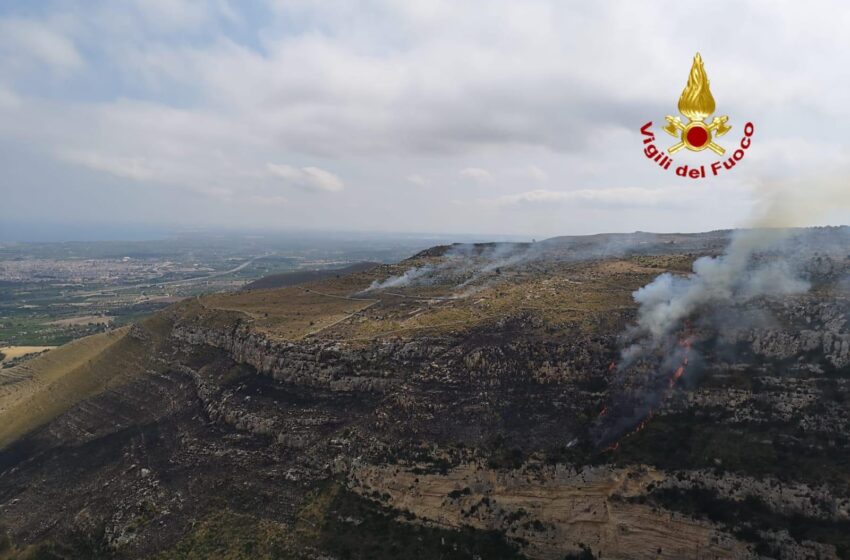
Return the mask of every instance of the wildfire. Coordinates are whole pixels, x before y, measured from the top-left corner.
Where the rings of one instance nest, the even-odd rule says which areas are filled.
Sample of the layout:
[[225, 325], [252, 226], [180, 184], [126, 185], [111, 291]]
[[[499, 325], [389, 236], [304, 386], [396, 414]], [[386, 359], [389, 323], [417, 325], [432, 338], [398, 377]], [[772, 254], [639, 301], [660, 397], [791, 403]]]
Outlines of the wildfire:
[[602, 453], [608, 452], [612, 452], [617, 450], [619, 446], [621, 441], [640, 432], [645, 429], [652, 418], [654, 410], [650, 409], [647, 415], [634, 429], [623, 436], [618, 440], [614, 442], [603, 450]]
[[654, 410], [650, 409], [647, 415], [635, 429], [627, 435], [633, 435], [645, 429], [649, 422], [653, 416], [653, 411]]
[[674, 372], [669, 381], [669, 388], [672, 389], [677, 381], [682, 377], [688, 364], [690, 349], [692, 341], [690, 337], [686, 337], [679, 342], [680, 347], [684, 348], [684, 356], [681, 364]]
[[[684, 374], [689, 362], [689, 356], [691, 347], [693, 340], [692, 336], [685, 336], [679, 341], [678, 346], [683, 349], [683, 357], [681, 363], [674, 371], [669, 380], [668, 389], [667, 394], [674, 388], [676, 383]], [[627, 433], [604, 449], [602, 453], [616, 451], [623, 440], [640, 432], [646, 428], [653, 416], [654, 411], [651, 407], [647, 414], [634, 429]], [[598, 416], [601, 417], [606, 414], [608, 410], [608, 406], [604, 405]], [[613, 362], [609, 370], [617, 365]]]

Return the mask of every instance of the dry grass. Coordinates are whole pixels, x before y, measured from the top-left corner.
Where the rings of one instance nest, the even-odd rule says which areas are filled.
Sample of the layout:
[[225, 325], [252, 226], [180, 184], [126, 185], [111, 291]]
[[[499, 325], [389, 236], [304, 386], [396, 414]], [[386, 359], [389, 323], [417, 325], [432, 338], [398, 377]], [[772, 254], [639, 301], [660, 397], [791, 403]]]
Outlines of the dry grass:
[[426, 331], [444, 332], [468, 329], [489, 321], [521, 313], [531, 314], [546, 324], [560, 326], [567, 324], [584, 329], [598, 328], [601, 318], [634, 308], [632, 293], [672, 266], [676, 266], [673, 271], [690, 266], [690, 261], [675, 262], [665, 257], [572, 264], [550, 264], [543, 268], [514, 270], [491, 276], [465, 289], [450, 285], [386, 290], [370, 293], [370, 297], [380, 298], [381, 302], [327, 331], [327, 335], [352, 340], [367, 340], [384, 336], [411, 336]]
[[329, 327], [372, 305], [374, 300], [346, 298], [346, 293], [323, 285], [321, 292], [305, 287], [294, 287], [208, 296], [201, 300], [203, 307], [243, 313], [252, 319], [255, 327], [278, 339], [296, 340]]
[[[419, 259], [395, 265], [385, 265], [367, 272], [301, 286], [208, 296], [200, 299], [201, 305], [208, 311], [214, 310], [236, 312], [249, 317], [256, 328], [277, 339], [296, 340], [309, 336], [363, 342], [383, 337], [413, 337], [429, 331], [435, 334], [467, 330], [494, 320], [522, 313], [533, 315], [545, 324], [562, 328], [566, 325], [584, 330], [597, 329], [602, 323], [634, 307], [632, 293], [663, 272], [681, 273], [690, 270], [692, 257], [686, 256], [643, 256], [626, 259], [578, 263], [540, 263], [483, 276], [467, 287], [458, 285], [465, 279], [452, 278], [441, 284], [379, 290], [356, 296], [375, 279], [383, 279], [434, 259]], [[199, 319], [207, 322], [216, 320], [214, 314]]]
[[67, 344], [18, 366], [0, 371], [0, 448], [5, 447], [27, 433], [57, 417], [81, 401], [126, 382], [147, 371], [154, 344], [163, 339], [166, 329], [161, 318], [155, 317], [144, 322], [142, 327], [151, 337], [147, 342], [128, 336], [129, 327], [87, 337]]
[[53, 346], [10, 346], [8, 347], [0, 347], [0, 353], [4, 356], [0, 363], [8, 362], [14, 359], [33, 354], [40, 353], [57, 347]]

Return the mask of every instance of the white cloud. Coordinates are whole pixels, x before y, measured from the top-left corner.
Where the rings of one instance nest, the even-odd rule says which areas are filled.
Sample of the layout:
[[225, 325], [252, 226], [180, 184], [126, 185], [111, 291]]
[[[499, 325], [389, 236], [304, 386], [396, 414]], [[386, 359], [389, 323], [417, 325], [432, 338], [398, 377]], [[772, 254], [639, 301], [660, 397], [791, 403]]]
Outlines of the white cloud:
[[20, 105], [21, 101], [17, 94], [11, 89], [0, 84], [0, 109], [14, 109]]
[[31, 59], [63, 72], [76, 69], [84, 65], [84, 60], [70, 39], [44, 22], [35, 21], [17, 18], [0, 19], [0, 52], [11, 59], [11, 63], [15, 66], [25, 66]]
[[310, 190], [318, 191], [335, 192], [341, 191], [344, 187], [343, 182], [337, 176], [330, 172], [317, 167], [308, 166], [306, 167], [296, 168], [289, 165], [268, 163], [267, 168], [269, 172], [272, 176], [283, 180], [286, 184]]
[[250, 202], [259, 206], [285, 206], [289, 201], [286, 197], [279, 195], [252, 195], [247, 198]]
[[155, 179], [155, 171], [153, 166], [143, 158], [135, 157], [119, 157], [93, 152], [85, 152], [70, 150], [58, 154], [60, 158], [66, 161], [84, 166], [94, 170], [108, 173], [120, 177], [139, 181]]
[[195, 0], [135, 0], [134, 4], [151, 25], [169, 28], [181, 28], [200, 25], [211, 19], [210, 8], [213, 4]]
[[532, 204], [546, 205], [554, 203], [574, 203], [588, 206], [603, 207], [655, 207], [659, 206], [680, 207], [689, 203], [692, 198], [692, 194], [677, 187], [664, 189], [654, 188], [621, 187], [615, 188], [580, 189], [569, 191], [557, 191], [540, 189], [502, 196], [482, 202], [505, 206]]
[[488, 171], [482, 168], [472, 167], [461, 169], [460, 175], [466, 178], [481, 183], [493, 181], [493, 175]]
[[[778, 175], [802, 175], [817, 167], [845, 161], [850, 145], [843, 132], [850, 124], [850, 106], [842, 100], [850, 81], [823, 52], [843, 52], [850, 48], [850, 6], [827, 1], [817, 11], [796, 3], [722, 2], [704, 8], [706, 21], [725, 21], [731, 8], [741, 21], [758, 21], [760, 26], [728, 26], [721, 35], [711, 27], [692, 27], [690, 6], [671, 0], [646, 5], [623, 1], [585, 5], [544, 0], [473, 0], [459, 4], [441, 0], [417, 5], [380, 0], [356, 6], [346, 2], [274, 2], [268, 15], [237, 2], [48, 0], [42, 16], [0, 17], [0, 140], [36, 155], [3, 164], [17, 167], [10, 175], [30, 179], [58, 159], [63, 171], [44, 184], [64, 184], [77, 168], [99, 171], [112, 184], [156, 192], [166, 210], [171, 192], [209, 194], [210, 204], [197, 212], [230, 216], [234, 203], [253, 203], [250, 216], [273, 223], [344, 227], [495, 232], [544, 228], [552, 234], [584, 229], [692, 229], [736, 226], [749, 197], [751, 183]], [[745, 160], [725, 177], [696, 184], [660, 170], [642, 155], [638, 126], [673, 112], [695, 51], [702, 51], [719, 112], [729, 115], [733, 130], [722, 139], [727, 150], [736, 143], [746, 119], [755, 121], [757, 133]], [[737, 210], [708, 213], [706, 203], [722, 189]], [[468, 213], [480, 189], [458, 189], [460, 183], [486, 184], [488, 200]], [[676, 161], [711, 163], [710, 153], [676, 155]], [[22, 201], [32, 179], [10, 184]], [[277, 206], [264, 216], [261, 199]], [[397, 188], [402, 181], [428, 189]], [[317, 191], [337, 193], [332, 197], [315, 197]], [[83, 180], [75, 191], [89, 192]]]
[[544, 182], [548, 180], [548, 174], [543, 171], [542, 169], [535, 165], [530, 165], [527, 171], [529, 176], [534, 180], [540, 182]]
[[430, 181], [425, 177], [421, 175], [417, 174], [407, 175], [406, 180], [409, 182], [420, 187], [424, 187], [429, 185]]

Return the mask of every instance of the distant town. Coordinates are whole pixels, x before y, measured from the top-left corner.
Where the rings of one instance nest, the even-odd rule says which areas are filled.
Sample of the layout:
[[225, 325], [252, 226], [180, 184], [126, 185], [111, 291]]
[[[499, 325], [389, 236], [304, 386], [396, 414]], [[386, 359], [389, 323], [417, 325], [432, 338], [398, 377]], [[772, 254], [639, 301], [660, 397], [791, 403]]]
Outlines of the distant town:
[[236, 290], [252, 281], [271, 274], [339, 268], [361, 261], [395, 262], [443, 240], [431, 237], [392, 239], [379, 236], [353, 235], [343, 239], [326, 235], [319, 237], [287, 235], [200, 235], [194, 234], [155, 241], [113, 242], [0, 243], [0, 367], [10, 367], [31, 355], [80, 337], [122, 326], [179, 300], [204, 293]]

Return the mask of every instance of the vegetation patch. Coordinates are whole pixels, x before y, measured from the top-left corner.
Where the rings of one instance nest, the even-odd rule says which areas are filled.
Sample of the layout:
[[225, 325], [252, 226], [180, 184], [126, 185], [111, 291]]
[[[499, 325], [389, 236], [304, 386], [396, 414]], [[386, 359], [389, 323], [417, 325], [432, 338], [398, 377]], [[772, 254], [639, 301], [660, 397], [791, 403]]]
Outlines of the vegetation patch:
[[88, 560], [111, 560], [116, 558], [115, 552], [107, 546], [104, 537], [104, 529], [101, 527], [92, 532], [74, 532], [70, 534], [61, 542], [51, 540], [35, 545], [18, 548], [5, 530], [0, 530], [0, 560], [75, 560], [84, 558]]
[[769, 475], [781, 480], [795, 480], [813, 484], [827, 483], [846, 491], [850, 490], [850, 448], [846, 445], [832, 445], [822, 434], [802, 432], [789, 436], [790, 426], [783, 424], [752, 424], [733, 426], [719, 424], [706, 416], [687, 412], [676, 414], [655, 416], [642, 431], [622, 439], [613, 456], [616, 463], [623, 465], [638, 463], [649, 464], [669, 470], [679, 470], [709, 468], [737, 472], [757, 477]]
[[213, 558], [223, 560], [287, 560], [299, 558], [292, 550], [290, 538], [284, 526], [274, 522], [228, 511], [222, 511], [211, 515], [198, 525], [174, 548], [155, 557], [156, 560], [204, 560]]
[[484, 531], [468, 527], [457, 530], [451, 530], [398, 520], [398, 512], [362, 497], [337, 485], [331, 485], [316, 495], [304, 510], [310, 513], [302, 516], [299, 526], [313, 529], [300, 532], [300, 537], [313, 536], [316, 548], [343, 560], [428, 560], [440, 558], [444, 560], [471, 560], [477, 558], [492, 560], [524, 558], [517, 546], [507, 541], [502, 533], [495, 531]]
[[721, 498], [709, 489], [695, 487], [687, 489], [674, 489], [668, 488], [655, 490], [649, 496], [650, 502], [669, 510], [676, 511], [694, 517], [707, 519], [724, 526], [739, 537], [750, 542], [760, 543], [760, 553], [769, 556], [773, 554], [760, 535], [760, 531], [777, 531], [786, 530], [797, 542], [812, 541], [834, 545], [840, 558], [850, 560], [850, 522], [818, 520], [798, 515], [789, 516], [775, 512], [759, 498], [751, 495], [742, 500], [733, 500]]

